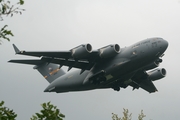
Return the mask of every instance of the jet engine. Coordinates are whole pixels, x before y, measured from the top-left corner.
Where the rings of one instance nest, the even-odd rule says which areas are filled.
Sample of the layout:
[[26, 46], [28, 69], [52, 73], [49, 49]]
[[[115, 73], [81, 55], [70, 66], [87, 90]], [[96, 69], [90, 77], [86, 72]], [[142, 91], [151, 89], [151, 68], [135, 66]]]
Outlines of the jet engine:
[[144, 70], [150, 70], [155, 68], [159, 66], [159, 65], [162, 61], [163, 60], [158, 58], [157, 60], [150, 64], [144, 67]]
[[155, 62], [152, 63], [144, 67], [146, 68], [143, 69], [147, 70], [150, 70], [155, 68], [159, 66], [159, 63]]
[[117, 44], [113, 44], [115, 45], [109, 45], [105, 47], [99, 49], [99, 56], [102, 58], [107, 58], [112, 57], [119, 53], [120, 53], [120, 46]]
[[166, 70], [163, 68], [160, 68], [147, 72], [148, 76], [148, 80], [149, 79], [153, 81], [159, 80], [160, 79], [166, 76]]
[[80, 59], [85, 57], [89, 55], [92, 51], [92, 46], [89, 44], [85, 44], [78, 46], [70, 50], [71, 52], [72, 57], [76, 59]]

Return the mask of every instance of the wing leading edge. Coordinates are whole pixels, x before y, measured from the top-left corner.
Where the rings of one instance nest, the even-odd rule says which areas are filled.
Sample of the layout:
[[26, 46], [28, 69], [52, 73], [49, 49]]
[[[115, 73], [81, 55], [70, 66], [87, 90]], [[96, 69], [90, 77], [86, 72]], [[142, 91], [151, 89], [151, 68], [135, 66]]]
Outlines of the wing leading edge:
[[[13, 43], [13, 47], [14, 49], [16, 54], [23, 55], [38, 57], [42, 57], [42, 56], [54, 58], [59, 58], [70, 59], [74, 59], [72, 56], [72, 52], [70, 51], [23, 51], [25, 50], [20, 51]], [[86, 60], [90, 61], [93, 59], [91, 58], [97, 57], [95, 58], [99, 57], [98, 55], [98, 51], [92, 51], [88, 56], [82, 59], [82, 60]]]

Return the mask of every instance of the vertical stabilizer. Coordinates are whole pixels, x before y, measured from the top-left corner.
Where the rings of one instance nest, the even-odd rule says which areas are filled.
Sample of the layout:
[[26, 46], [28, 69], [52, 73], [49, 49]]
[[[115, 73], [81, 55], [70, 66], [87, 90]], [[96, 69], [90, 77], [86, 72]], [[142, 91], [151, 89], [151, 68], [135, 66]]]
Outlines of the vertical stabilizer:
[[20, 53], [20, 50], [15, 46], [17, 45], [13, 44], [13, 48], [14, 48], [16, 54]]
[[65, 74], [65, 73], [60, 67], [59, 69], [59, 65], [51, 63], [44, 63], [40, 65], [37, 65], [33, 68], [36, 69], [37, 69], [48, 82], [51, 83], [52, 82], [59, 77]]

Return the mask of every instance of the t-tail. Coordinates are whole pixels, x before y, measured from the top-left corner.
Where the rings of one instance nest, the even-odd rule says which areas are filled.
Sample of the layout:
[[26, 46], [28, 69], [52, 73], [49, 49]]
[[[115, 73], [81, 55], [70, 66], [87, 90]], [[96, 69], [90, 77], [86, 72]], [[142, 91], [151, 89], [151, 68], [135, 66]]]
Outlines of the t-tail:
[[60, 69], [58, 64], [49, 63], [39, 60], [11, 60], [8, 62], [16, 63], [27, 64], [31, 65], [35, 65], [33, 68], [38, 70], [45, 79], [50, 83], [52, 82], [59, 77], [65, 74], [65, 73], [61, 68]]
[[37, 69], [46, 80], [50, 83], [52, 82], [59, 77], [65, 74], [65, 73], [60, 67], [59, 69], [59, 65], [51, 63], [45, 63], [41, 65], [38, 65], [34, 66], [34, 69]]
[[38, 70], [45, 79], [50, 83], [52, 82], [59, 77], [65, 74], [65, 73], [61, 68], [60, 69], [58, 64], [49, 63], [39, 60], [11, 60], [7, 62], [17, 63], [26, 64], [32, 65], [35, 65], [33, 68]]
[[[52, 82], [59, 77], [65, 74], [65, 72], [60, 68], [58, 64], [49, 63], [41, 60], [11, 60], [7, 62], [18, 63], [23, 64], [36, 65], [33, 68], [38, 70], [45, 79], [50, 83]], [[21, 51], [13, 44], [14, 49], [16, 54], [17, 54]]]

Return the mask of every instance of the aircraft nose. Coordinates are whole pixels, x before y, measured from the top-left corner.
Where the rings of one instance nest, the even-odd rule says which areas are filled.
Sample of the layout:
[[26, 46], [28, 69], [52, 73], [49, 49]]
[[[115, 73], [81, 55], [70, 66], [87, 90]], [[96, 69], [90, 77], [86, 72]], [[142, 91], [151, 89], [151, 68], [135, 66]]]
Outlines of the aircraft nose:
[[165, 50], [167, 49], [169, 43], [167, 43], [169, 42], [163, 39], [162, 42], [163, 45], [162, 45]]

